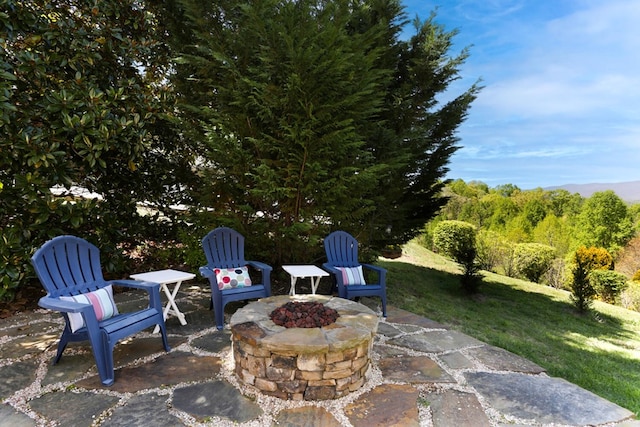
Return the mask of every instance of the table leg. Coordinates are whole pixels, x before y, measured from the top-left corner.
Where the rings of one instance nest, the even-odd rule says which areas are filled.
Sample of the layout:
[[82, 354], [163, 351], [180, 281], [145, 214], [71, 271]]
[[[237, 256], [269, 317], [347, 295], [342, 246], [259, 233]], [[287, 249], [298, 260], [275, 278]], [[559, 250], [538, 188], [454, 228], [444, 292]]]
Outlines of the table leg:
[[170, 312], [178, 318], [180, 322], [183, 326], [187, 324], [186, 320], [183, 313], [179, 310], [175, 301], [175, 297], [176, 297], [178, 292], [181, 285], [181, 281], [177, 282], [171, 295], [170, 304], [172, 309]]
[[318, 285], [321, 278], [320, 276], [316, 277], [312, 277], [314, 276], [310, 277], [311, 283], [312, 294], [315, 295], [317, 290]]
[[291, 286], [289, 294], [290, 296], [294, 296], [295, 294], [295, 288], [297, 280], [297, 277], [293, 276], [291, 276]]
[[[162, 289], [167, 297], [168, 301], [163, 311], [163, 315], [165, 322], [169, 314], [175, 315], [183, 326], [187, 324], [186, 320], [183, 313], [181, 313], [176, 304], [175, 299], [181, 285], [181, 281], [176, 283], [172, 293], [166, 284], [161, 285]], [[159, 326], [155, 326], [153, 333], [159, 332]]]

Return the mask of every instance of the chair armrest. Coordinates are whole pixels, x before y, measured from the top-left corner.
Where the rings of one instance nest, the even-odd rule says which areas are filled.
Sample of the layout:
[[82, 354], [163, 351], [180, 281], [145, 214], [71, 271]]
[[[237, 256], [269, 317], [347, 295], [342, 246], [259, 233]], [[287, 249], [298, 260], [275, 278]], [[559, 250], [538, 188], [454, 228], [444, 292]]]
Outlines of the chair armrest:
[[387, 270], [384, 268], [377, 266], [369, 264], [362, 264], [362, 267], [373, 271], [377, 273], [378, 277], [378, 284], [383, 285], [385, 284]]
[[121, 279], [119, 280], [115, 280], [109, 281], [110, 284], [115, 285], [132, 288], [146, 290], [150, 292], [155, 288], [159, 289], [161, 285], [155, 282], [132, 280], [134, 279]]
[[153, 308], [161, 312], [162, 312], [162, 306], [160, 298], [160, 284], [155, 282], [132, 280], [134, 279], [123, 279], [117, 280], [110, 281], [111, 284], [116, 285], [122, 286], [130, 288], [139, 289], [147, 291], [149, 299], [149, 307]]
[[246, 261], [248, 265], [260, 271], [272, 271], [272, 267], [262, 262], [254, 261]]
[[60, 300], [62, 299], [46, 296], [39, 298], [38, 305], [43, 308], [56, 311], [70, 313], [78, 313], [89, 307], [93, 310], [93, 306], [91, 304], [87, 304], [74, 301]]
[[379, 273], [386, 273], [387, 270], [381, 267], [369, 264], [361, 264], [363, 268], [367, 268], [368, 269], [373, 270]]
[[339, 274], [340, 272], [337, 268], [327, 263], [323, 263], [325, 264], [322, 264], [322, 268], [332, 274]]
[[215, 274], [213, 270], [209, 267], [207, 266], [203, 266], [199, 268], [200, 275], [209, 279], [215, 276]]

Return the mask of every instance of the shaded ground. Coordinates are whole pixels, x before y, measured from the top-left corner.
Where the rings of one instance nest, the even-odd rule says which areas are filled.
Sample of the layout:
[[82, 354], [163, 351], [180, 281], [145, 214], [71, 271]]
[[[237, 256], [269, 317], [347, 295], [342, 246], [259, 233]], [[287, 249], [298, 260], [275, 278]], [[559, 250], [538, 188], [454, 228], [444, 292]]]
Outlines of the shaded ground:
[[12, 301], [0, 301], [0, 319], [4, 319], [21, 312], [33, 310], [38, 308], [38, 301], [45, 293], [41, 285], [36, 282], [32, 282], [27, 286], [20, 288]]

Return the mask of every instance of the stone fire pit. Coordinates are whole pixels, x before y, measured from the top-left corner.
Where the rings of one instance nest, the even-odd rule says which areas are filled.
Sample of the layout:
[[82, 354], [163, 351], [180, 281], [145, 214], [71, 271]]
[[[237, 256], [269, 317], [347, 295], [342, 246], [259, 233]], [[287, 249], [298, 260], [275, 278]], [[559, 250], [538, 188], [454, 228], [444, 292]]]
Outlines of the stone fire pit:
[[[370, 364], [370, 354], [378, 323], [378, 317], [372, 310], [361, 304], [341, 298], [319, 295], [305, 295], [287, 296], [283, 295], [260, 299], [236, 311], [230, 321], [236, 375], [240, 382], [256, 388], [266, 394], [284, 399], [301, 400], [321, 400], [341, 397], [360, 388], [364, 384], [365, 376]], [[338, 311], [339, 316], [334, 324], [313, 328], [286, 328], [275, 324], [270, 318], [270, 312], [290, 301], [310, 301], [319, 302]]]

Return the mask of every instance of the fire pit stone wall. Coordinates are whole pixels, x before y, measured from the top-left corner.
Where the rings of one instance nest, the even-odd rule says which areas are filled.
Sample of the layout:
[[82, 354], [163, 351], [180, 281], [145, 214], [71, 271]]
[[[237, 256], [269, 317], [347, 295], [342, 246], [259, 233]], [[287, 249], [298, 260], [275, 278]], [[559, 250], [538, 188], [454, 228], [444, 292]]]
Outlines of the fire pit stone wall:
[[[230, 321], [236, 377], [243, 383], [256, 388], [263, 393], [284, 399], [301, 400], [323, 400], [341, 397], [360, 388], [365, 383], [365, 376], [370, 364], [370, 353], [378, 323], [378, 317], [371, 309], [359, 303], [335, 297], [316, 295], [299, 295], [295, 296], [278, 296], [260, 299], [236, 311]], [[338, 311], [339, 317], [335, 323], [323, 327], [311, 328], [286, 328], [275, 324], [270, 318], [270, 312], [290, 301], [316, 301]]]

